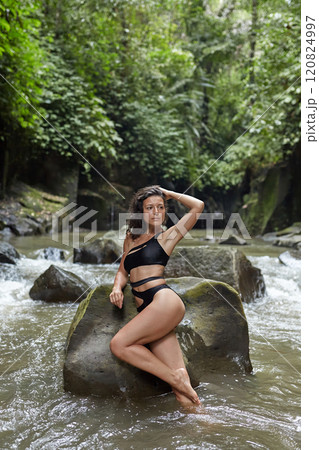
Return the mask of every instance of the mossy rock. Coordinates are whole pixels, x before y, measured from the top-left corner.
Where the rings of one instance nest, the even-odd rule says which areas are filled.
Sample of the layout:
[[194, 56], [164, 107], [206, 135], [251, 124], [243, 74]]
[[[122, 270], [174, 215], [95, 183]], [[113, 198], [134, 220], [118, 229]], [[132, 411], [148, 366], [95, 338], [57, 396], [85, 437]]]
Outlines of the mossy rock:
[[278, 209], [283, 203], [290, 192], [292, 181], [292, 175], [286, 166], [279, 166], [268, 169], [264, 169], [261, 173], [258, 178], [254, 179], [251, 184], [251, 192], [244, 197], [245, 208], [240, 209], [241, 216], [251, 236], [262, 234], [266, 231], [268, 224]]
[[[109, 348], [110, 341], [117, 331], [137, 314], [134, 299], [128, 285], [124, 291], [125, 300], [122, 310], [110, 304], [109, 297], [113, 285], [99, 286], [90, 292], [86, 299], [81, 302], [70, 327], [66, 344], [66, 354], [63, 372], [65, 389], [78, 394], [92, 394], [106, 397], [122, 395], [132, 397], [143, 397], [170, 391], [170, 386], [153, 376], [119, 360], [112, 354]], [[180, 342], [187, 368], [194, 386], [198, 385], [198, 381], [208, 371], [220, 370], [226, 372], [237, 370], [249, 373], [252, 369], [249, 357], [249, 343], [247, 323], [239, 295], [234, 289], [224, 283], [184, 277], [186, 279], [170, 279], [166, 282], [179, 294], [186, 304], [186, 313], [183, 321], [177, 328], [177, 336]]]
[[250, 302], [263, 296], [266, 290], [264, 279], [260, 269], [253, 266], [243, 252], [237, 249], [206, 246], [198, 246], [194, 247], [177, 247], [171, 256], [164, 273], [166, 277], [202, 277], [203, 280], [210, 279], [227, 283], [238, 291], [243, 302]]
[[301, 223], [299, 222], [295, 222], [297, 223], [294, 223], [290, 226], [282, 230], [276, 232], [276, 234], [277, 236], [292, 235], [296, 234], [297, 235], [301, 234]]
[[0, 202], [0, 220], [2, 223], [2, 230], [6, 227], [10, 229], [16, 236], [24, 236], [42, 234], [49, 232], [52, 226], [52, 214], [64, 207], [67, 202], [67, 198], [54, 195], [37, 188], [29, 186], [25, 183], [18, 181], [11, 185], [8, 193], [10, 196]]

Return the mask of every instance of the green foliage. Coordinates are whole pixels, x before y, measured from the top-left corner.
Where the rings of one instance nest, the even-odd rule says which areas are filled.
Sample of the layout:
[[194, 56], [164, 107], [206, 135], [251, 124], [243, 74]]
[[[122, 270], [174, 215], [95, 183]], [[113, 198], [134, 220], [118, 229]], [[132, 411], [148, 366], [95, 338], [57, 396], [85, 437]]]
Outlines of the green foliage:
[[289, 159], [300, 140], [299, 123], [300, 99], [299, 66], [300, 0], [273, 0], [269, 2], [257, 2], [257, 9], [252, 9], [252, 0], [225, 1], [207, 0], [87, 0], [71, 0], [67, 2], [56, 0], [15, 2], [11, 0], [0, 0], [0, 71], [41, 113], [48, 122], [39, 117], [23, 98], [2, 80], [0, 84], [0, 123], [4, 131], [2, 138], [8, 148], [15, 148], [22, 159], [24, 153], [18, 149], [22, 140], [29, 153], [39, 158], [53, 150], [64, 158], [80, 162], [85, 173], [90, 174], [91, 167], [83, 158], [125, 178], [124, 182], [135, 186], [139, 181], [152, 182], [167, 179], [188, 186], [226, 190], [239, 186], [248, 172], [254, 176], [262, 169]]
[[[11, 127], [17, 129], [33, 127], [36, 117], [33, 109], [28, 107], [24, 97], [30, 102], [36, 105], [41, 91], [41, 77], [42, 73], [41, 64], [41, 59], [43, 55], [38, 38], [39, 34], [38, 31], [41, 24], [35, 15], [39, 4], [35, 1], [16, 2], [12, 0], [1, 0], [0, 5], [0, 72], [2, 76], [0, 83], [0, 122], [2, 126], [3, 139], [9, 139]], [[6, 78], [12, 87], [5, 81]], [[20, 132], [24, 133], [22, 129]]]
[[163, 179], [167, 178], [175, 181], [185, 177], [184, 146], [184, 136], [179, 122], [174, 116], [173, 111], [170, 116], [167, 112], [164, 114], [160, 112], [157, 106], [147, 105], [135, 101], [128, 105], [125, 114], [126, 125], [122, 135], [126, 144], [127, 151], [121, 155], [121, 160], [128, 165], [148, 174], [149, 178], [158, 176], [159, 172]]
[[[41, 106], [39, 110], [42, 116], [37, 119], [37, 132], [33, 138], [33, 142], [44, 150], [45, 154], [54, 150], [67, 159], [78, 159], [87, 173], [90, 169], [90, 165], [83, 158], [88, 158], [91, 162], [101, 159], [108, 163], [116, 158], [115, 143], [120, 143], [121, 139], [116, 132], [114, 124], [106, 115], [102, 100], [95, 96], [88, 83], [84, 82], [61, 57], [54, 51], [47, 51], [47, 55], [49, 59], [43, 79], [43, 91], [40, 101]], [[105, 164], [106, 168], [111, 165]]]
[[[231, 123], [233, 128], [241, 123], [241, 130], [238, 134], [238, 138], [227, 152], [221, 160], [212, 167], [211, 174], [211, 181], [216, 180], [216, 185], [225, 188], [239, 185], [242, 181], [248, 168], [252, 174], [257, 174], [262, 168], [272, 166], [288, 159], [300, 141], [300, 57], [300, 19], [299, 14], [300, 4], [297, 0], [289, 5], [282, 1], [277, 1], [268, 8], [259, 9], [259, 23], [257, 31], [257, 49], [254, 60], [254, 67], [255, 79], [253, 83], [249, 83], [249, 66], [242, 75], [243, 95], [241, 99], [237, 97], [237, 111]], [[272, 12], [275, 6], [276, 12]]]

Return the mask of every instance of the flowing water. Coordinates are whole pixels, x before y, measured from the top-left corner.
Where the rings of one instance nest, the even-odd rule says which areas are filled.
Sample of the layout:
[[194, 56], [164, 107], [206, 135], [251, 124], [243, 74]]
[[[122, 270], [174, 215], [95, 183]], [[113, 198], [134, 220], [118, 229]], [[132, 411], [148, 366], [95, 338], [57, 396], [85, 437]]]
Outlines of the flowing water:
[[34, 236], [9, 240], [23, 255], [16, 265], [0, 264], [1, 299], [0, 304], [0, 377], [1, 383], [0, 402], [0, 449], [240, 449], [299, 449], [300, 443], [300, 262], [292, 260], [288, 267], [279, 262], [277, 255], [283, 251], [264, 243], [257, 242], [244, 249], [252, 263], [261, 269], [266, 283], [267, 293], [263, 298], [244, 306], [250, 333], [250, 355], [254, 370], [251, 375], [212, 373], [203, 380], [197, 390], [202, 402], [201, 409], [188, 411], [179, 406], [172, 393], [136, 401], [121, 398], [105, 399], [91, 396], [83, 397], [64, 392], [62, 374], [65, 338], [78, 305], [70, 304], [51, 304], [31, 300], [28, 293], [35, 279], [53, 263], [80, 276], [92, 286], [112, 282], [117, 269], [116, 265], [98, 265], [72, 264], [70, 251], [66, 261], [53, 262], [38, 258], [38, 249], [52, 245], [50, 238]]

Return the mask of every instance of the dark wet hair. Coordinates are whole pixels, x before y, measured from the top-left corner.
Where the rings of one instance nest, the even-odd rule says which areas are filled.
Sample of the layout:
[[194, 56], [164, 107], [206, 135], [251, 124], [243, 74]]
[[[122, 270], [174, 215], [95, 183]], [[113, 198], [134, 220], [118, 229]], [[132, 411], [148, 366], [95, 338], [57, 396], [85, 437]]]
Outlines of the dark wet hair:
[[[159, 187], [159, 185], [152, 185], [139, 189], [133, 196], [130, 202], [129, 211], [132, 215], [135, 213], [143, 213], [143, 201], [150, 196], [157, 195], [163, 198], [165, 209], [167, 212], [167, 202], [165, 198], [165, 195]], [[143, 218], [139, 218], [129, 217], [128, 227], [126, 231], [126, 234], [130, 233], [133, 240], [140, 236], [141, 232], [137, 232], [134, 230], [143, 230], [143, 232], [146, 232], [147, 226]], [[164, 218], [163, 224], [165, 224], [168, 217], [166, 212], [165, 220]]]

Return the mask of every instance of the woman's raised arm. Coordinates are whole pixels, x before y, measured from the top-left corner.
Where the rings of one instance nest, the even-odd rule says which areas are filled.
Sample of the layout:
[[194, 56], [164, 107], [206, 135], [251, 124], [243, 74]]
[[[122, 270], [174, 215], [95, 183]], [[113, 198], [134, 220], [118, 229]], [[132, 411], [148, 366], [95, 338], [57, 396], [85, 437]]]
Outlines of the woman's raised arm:
[[169, 252], [169, 254], [172, 252], [175, 246], [183, 237], [187, 232], [193, 228], [203, 210], [205, 205], [203, 201], [189, 195], [179, 193], [161, 188], [160, 188], [164, 194], [166, 199], [174, 199], [178, 201], [190, 209], [177, 223], [165, 231], [165, 251]]

